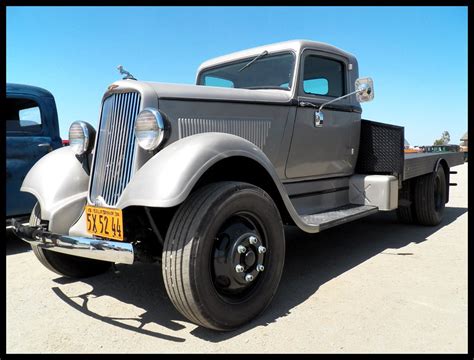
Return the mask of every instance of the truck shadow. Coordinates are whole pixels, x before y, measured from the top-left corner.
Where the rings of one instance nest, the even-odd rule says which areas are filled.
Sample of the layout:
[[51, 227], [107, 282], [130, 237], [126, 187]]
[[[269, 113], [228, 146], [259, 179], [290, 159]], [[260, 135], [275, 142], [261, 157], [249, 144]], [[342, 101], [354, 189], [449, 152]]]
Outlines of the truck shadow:
[[[360, 220], [342, 225], [317, 234], [307, 234], [294, 227], [285, 228], [287, 242], [285, 268], [279, 288], [272, 302], [262, 315], [250, 323], [234, 331], [221, 333], [194, 326], [176, 311], [167, 296], [159, 265], [151, 264], [138, 264], [132, 267], [124, 265], [117, 267], [120, 272], [110, 271], [104, 275], [83, 279], [82, 282], [92, 287], [91, 291], [74, 297], [66, 295], [59, 286], [53, 287], [55, 294], [72, 307], [98, 320], [133, 331], [172, 341], [181, 342], [186, 339], [143, 328], [147, 324], [157, 325], [172, 331], [178, 331], [187, 328], [181, 323], [188, 323], [191, 328], [190, 334], [206, 341], [215, 342], [224, 341], [258, 326], [266, 326], [274, 322], [279, 318], [289, 315], [292, 309], [302, 303], [315, 293], [321, 285], [359, 265], [375, 255], [383, 253], [393, 255], [412, 255], [412, 253], [395, 251], [411, 243], [419, 244], [441, 228], [451, 223], [467, 211], [467, 208], [446, 207], [443, 223], [438, 226], [430, 227], [398, 224], [395, 212], [376, 214]], [[88, 303], [100, 296], [108, 296], [123, 302], [145, 310], [139, 317], [133, 318], [106, 317], [93, 312], [88, 307]], [[54, 280], [58, 284], [66, 286], [71, 280], [61, 277]], [[140, 325], [134, 326], [120, 322], [122, 320], [135, 320]]]
[[6, 243], [7, 241], [6, 251], [6, 255], [12, 255], [29, 251], [31, 250], [31, 246], [27, 243], [16, 236], [12, 231], [8, 229], [5, 233]]

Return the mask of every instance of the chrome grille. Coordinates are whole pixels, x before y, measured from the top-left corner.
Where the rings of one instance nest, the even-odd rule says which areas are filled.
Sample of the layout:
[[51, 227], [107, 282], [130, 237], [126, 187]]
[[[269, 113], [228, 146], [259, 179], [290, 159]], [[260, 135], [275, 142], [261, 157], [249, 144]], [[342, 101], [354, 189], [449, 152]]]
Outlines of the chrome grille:
[[[105, 99], [103, 103], [100, 123], [94, 158], [94, 163], [92, 171], [92, 179], [90, 189], [90, 200], [98, 206], [114, 206], [128, 183], [132, 175], [135, 151], [135, 146], [134, 123], [140, 108], [140, 94], [135, 92], [113, 94]], [[95, 202], [100, 195], [102, 201]]]

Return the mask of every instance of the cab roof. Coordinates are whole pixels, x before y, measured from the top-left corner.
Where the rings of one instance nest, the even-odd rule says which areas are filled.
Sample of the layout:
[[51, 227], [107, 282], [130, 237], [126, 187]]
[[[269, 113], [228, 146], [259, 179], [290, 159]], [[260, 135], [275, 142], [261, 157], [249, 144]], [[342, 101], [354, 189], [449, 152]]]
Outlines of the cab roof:
[[22, 84], [11, 83], [7, 83], [6, 90], [6, 94], [13, 93], [19, 93], [27, 95], [32, 95], [42, 97], [49, 97], [54, 98], [52, 94], [47, 90], [46, 89], [35, 86]]
[[349, 59], [350, 62], [356, 62], [355, 56], [341, 49], [326, 43], [307, 40], [290, 40], [261, 46], [235, 52], [208, 60], [201, 64], [198, 69], [198, 73], [203, 69], [226, 63], [259, 55], [261, 53], [266, 50], [270, 53], [273, 53], [288, 50], [293, 51], [298, 55], [303, 49], [308, 48], [340, 55]]

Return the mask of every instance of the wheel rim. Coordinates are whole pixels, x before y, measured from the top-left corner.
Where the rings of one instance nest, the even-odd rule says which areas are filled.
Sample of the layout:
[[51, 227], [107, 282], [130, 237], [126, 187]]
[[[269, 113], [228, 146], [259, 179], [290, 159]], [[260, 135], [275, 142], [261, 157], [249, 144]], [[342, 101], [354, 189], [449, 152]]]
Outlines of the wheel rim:
[[242, 301], [250, 296], [261, 281], [265, 271], [267, 256], [266, 257], [267, 245], [266, 234], [261, 221], [255, 214], [244, 212], [240, 212], [233, 215], [224, 222], [220, 227], [217, 233], [211, 255], [211, 271], [214, 287], [221, 298], [227, 302], [233, 303]]
[[438, 211], [442, 209], [443, 203], [443, 191], [441, 181], [438, 175], [435, 180], [434, 194], [434, 198], [435, 210]]

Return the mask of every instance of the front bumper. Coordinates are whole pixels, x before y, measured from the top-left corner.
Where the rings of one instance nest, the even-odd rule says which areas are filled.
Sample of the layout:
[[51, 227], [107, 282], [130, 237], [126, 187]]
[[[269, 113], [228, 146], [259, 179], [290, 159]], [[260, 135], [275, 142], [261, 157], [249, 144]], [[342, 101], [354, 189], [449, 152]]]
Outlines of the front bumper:
[[12, 220], [12, 228], [14, 232], [18, 237], [32, 245], [48, 250], [75, 256], [116, 263], [133, 264], [134, 260], [134, 249], [132, 244], [123, 242], [109, 241], [90, 238], [55, 234], [45, 230], [40, 226], [35, 226], [23, 225], [16, 220]]

